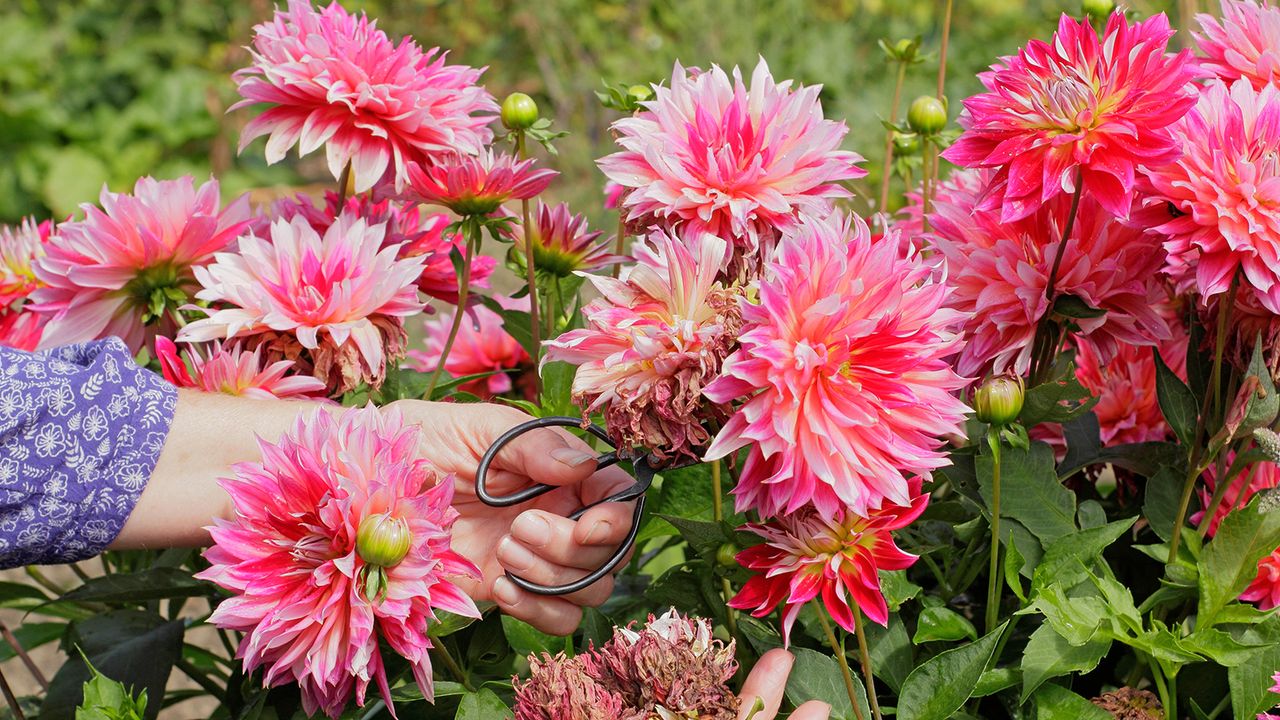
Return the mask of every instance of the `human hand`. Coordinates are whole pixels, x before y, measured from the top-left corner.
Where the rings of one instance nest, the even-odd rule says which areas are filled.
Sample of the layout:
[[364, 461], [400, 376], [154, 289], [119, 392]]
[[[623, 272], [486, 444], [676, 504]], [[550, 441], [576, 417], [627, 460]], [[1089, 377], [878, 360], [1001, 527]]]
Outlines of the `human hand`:
[[[794, 657], [784, 649], [774, 649], [764, 654], [751, 670], [740, 694], [741, 703], [738, 720], [775, 720], [781, 704], [788, 678], [794, 662]], [[791, 720], [827, 720], [830, 715], [830, 706], [820, 701], [815, 700], [804, 703], [789, 716]], [[755, 709], [759, 699], [761, 709]]]
[[492, 442], [512, 427], [532, 418], [513, 408], [492, 404], [441, 403], [407, 400], [391, 403], [408, 422], [420, 424], [426, 456], [439, 470], [456, 475], [454, 506], [461, 515], [454, 524], [453, 547], [481, 568], [482, 580], [457, 582], [475, 601], [493, 600], [506, 613], [551, 634], [568, 635], [579, 626], [583, 607], [602, 604], [613, 591], [613, 577], [606, 577], [581, 592], [561, 597], [540, 596], [521, 589], [504, 576], [508, 570], [540, 584], [561, 584], [578, 579], [604, 563], [625, 537], [631, 524], [632, 504], [610, 503], [592, 509], [576, 522], [564, 516], [630, 485], [634, 479], [616, 466], [596, 471], [595, 454], [586, 443], [560, 428], [539, 429], [523, 435], [504, 449], [489, 470], [488, 485], [495, 494], [507, 494], [536, 482], [560, 487], [527, 503], [509, 509], [484, 505], [475, 494], [474, 481], [478, 462]]

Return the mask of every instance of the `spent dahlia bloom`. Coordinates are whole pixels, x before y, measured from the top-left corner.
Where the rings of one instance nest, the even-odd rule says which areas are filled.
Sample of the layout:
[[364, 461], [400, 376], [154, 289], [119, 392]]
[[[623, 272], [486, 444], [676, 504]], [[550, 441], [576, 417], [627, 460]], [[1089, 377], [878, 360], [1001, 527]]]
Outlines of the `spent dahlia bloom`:
[[1257, 91], [1247, 81], [1238, 80], [1229, 87], [1216, 81], [1205, 88], [1195, 108], [1177, 128], [1177, 137], [1186, 144], [1183, 156], [1175, 162], [1159, 166], [1151, 164], [1149, 172], [1153, 200], [1172, 205], [1178, 215], [1154, 230], [1167, 235], [1168, 271], [1182, 290], [1194, 288], [1204, 298], [1226, 293], [1238, 268], [1241, 272], [1240, 292], [1254, 294], [1260, 304], [1273, 314], [1280, 314], [1280, 159], [1280, 88], [1268, 85]]
[[570, 659], [562, 653], [555, 656], [529, 657], [530, 677], [523, 682], [517, 678], [513, 682], [515, 691], [514, 720], [632, 720], [635, 714], [624, 711], [624, 701], [620, 694], [600, 684], [586, 672], [581, 654]]
[[930, 278], [930, 268], [915, 255], [902, 257], [896, 242], [873, 243], [863, 220], [834, 217], [802, 224], [782, 240], [760, 283], [758, 303], [743, 303], [741, 345], [724, 363], [723, 374], [708, 386], [705, 395], [718, 404], [748, 398], [725, 425], [706, 454], [707, 459], [722, 458], [747, 445], [750, 451], [735, 492], [738, 510], [755, 509], [764, 517], [791, 513], [812, 502], [821, 516], [832, 520], [848, 510], [863, 516], [886, 503], [910, 505], [910, 478], [945, 465], [944, 438], [960, 434], [967, 407], [952, 394], [968, 382], [953, 372], [947, 360], [959, 348], [952, 328], [963, 317], [944, 305], [948, 289]]
[[445, 63], [446, 54], [433, 49], [424, 52], [410, 37], [396, 45], [365, 16], [351, 16], [336, 2], [317, 12], [307, 0], [290, 0], [287, 11], [277, 10], [273, 20], [256, 26], [251, 49], [254, 64], [233, 74], [243, 99], [230, 109], [261, 103], [269, 107], [243, 129], [240, 150], [259, 136], [270, 135], [265, 149], [268, 163], [279, 162], [295, 143], [303, 156], [325, 145], [328, 167], [336, 180], [349, 163], [356, 193], [366, 191], [388, 174], [399, 188], [408, 180], [408, 162], [431, 160], [444, 153], [479, 153], [493, 138], [488, 126], [499, 108], [490, 94], [476, 83], [484, 70]]
[[[613, 254], [610, 249], [611, 239], [600, 240], [602, 232], [590, 231], [585, 216], [571, 213], [566, 202], [550, 207], [540, 201], [535, 212], [531, 216], [534, 264], [538, 271], [558, 277], [566, 277], [578, 272], [592, 272], [625, 261], [629, 258]], [[515, 218], [504, 233], [513, 243], [517, 251], [514, 256], [523, 263], [526, 231], [519, 218]]]
[[604, 413], [607, 429], [619, 448], [645, 450], [661, 461], [670, 458], [696, 460], [711, 438], [706, 422], [722, 423], [730, 410], [722, 401], [710, 402], [702, 395], [705, 388], [720, 372], [723, 361], [734, 346], [740, 324], [737, 290], [724, 288], [715, 278], [728, 252], [727, 243], [717, 236], [705, 235], [685, 241], [660, 231], [648, 237], [655, 249], [641, 254], [639, 263], [624, 270], [621, 277], [587, 276], [602, 296], [585, 306], [586, 326], [546, 342], [544, 361], [562, 361], [579, 366], [573, 384], [573, 398], [582, 407], [584, 419], [597, 412]]
[[[1061, 194], [1018, 222], [1002, 222], [998, 211], [975, 209], [976, 197], [958, 190], [938, 201], [931, 216], [934, 248], [945, 258], [946, 282], [952, 289], [949, 305], [963, 313], [965, 342], [956, 361], [958, 372], [971, 376], [1010, 370], [1023, 375], [1029, 368], [1037, 324], [1053, 308], [1046, 296], [1048, 280], [1061, 239], [1061, 229], [1069, 210], [1070, 198]], [[1158, 235], [1120, 222], [1089, 193], [1085, 193], [1064, 252], [1055, 285], [1057, 297], [1071, 295], [1106, 313], [1094, 318], [1072, 318], [1080, 335], [1089, 337], [1102, 363], [1110, 362], [1123, 344], [1151, 345], [1171, 337], [1167, 322], [1159, 310], [1168, 296], [1159, 274], [1165, 260]]]
[[1269, 85], [1280, 84], [1280, 8], [1250, 0], [1221, 0], [1221, 19], [1208, 13], [1195, 16], [1203, 32], [1195, 34], [1196, 44], [1202, 56], [1199, 61], [1201, 67], [1227, 83], [1243, 78], [1248, 79], [1257, 90]]
[[1055, 196], [1076, 191], [1076, 175], [1111, 215], [1127, 217], [1133, 202], [1136, 166], [1167, 163], [1179, 157], [1180, 143], [1169, 130], [1196, 101], [1192, 81], [1199, 73], [1189, 50], [1172, 56], [1165, 51], [1174, 32], [1163, 13], [1130, 26], [1122, 13], [1111, 15], [1101, 40], [1088, 21], [1063, 16], [1051, 42], [1033, 40], [1015, 56], [1010, 56], [978, 76], [988, 91], [966, 99], [959, 122], [965, 131], [942, 157], [963, 167], [989, 167], [997, 170], [983, 208], [998, 208], [1002, 222], [1024, 218]]
[[[464, 241], [460, 234], [447, 231], [452, 219], [445, 213], [427, 213], [418, 204], [407, 204], [391, 199], [374, 202], [367, 194], [350, 197], [340, 207], [338, 193], [326, 190], [324, 208], [318, 206], [305, 194], [283, 198], [272, 204], [267, 213], [255, 219], [252, 229], [259, 237], [268, 237], [271, 223], [279, 219], [291, 220], [295, 216], [302, 216], [322, 236], [341, 214], [347, 213], [364, 218], [369, 225], [386, 224], [384, 247], [399, 245], [398, 257], [422, 257], [423, 268], [417, 282], [420, 291], [429, 296], [455, 305], [459, 298], [458, 278], [450, 258], [452, 250], [465, 251]], [[486, 256], [475, 256], [471, 268], [471, 287], [488, 287], [488, 280], [496, 266], [496, 259]]]
[[718, 65], [703, 73], [675, 65], [669, 87], [654, 86], [655, 99], [641, 103], [646, 108], [613, 124], [621, 150], [598, 161], [606, 176], [623, 187], [620, 203], [634, 232], [644, 232], [651, 224], [671, 231], [684, 226], [718, 235], [732, 244], [727, 275], [736, 277], [740, 265], [751, 271], [765, 260], [781, 229], [795, 224], [802, 216], [820, 217], [831, 213], [834, 200], [851, 196], [839, 183], [864, 176], [859, 155], [838, 149], [847, 129], [843, 123], [824, 119], [818, 96], [822, 86], [791, 88], [791, 81], [775, 82], [762, 58], [754, 69], [749, 88], [735, 66], [731, 78]]
[[[262, 463], [238, 463], [222, 484], [232, 499], [236, 516], [210, 527], [214, 545], [204, 554], [212, 566], [198, 575], [233, 593], [210, 617], [217, 626], [245, 633], [238, 651], [248, 674], [261, 667], [268, 688], [297, 681], [308, 716], [320, 711], [336, 719], [351, 698], [363, 706], [369, 682], [376, 682], [388, 705], [392, 705], [380, 644], [406, 659], [428, 699], [433, 693], [429, 630], [438, 610], [479, 618], [475, 604], [448, 578], [480, 576], [477, 567], [451, 549], [453, 478], [439, 473], [420, 454], [418, 428], [405, 425], [398, 412], [370, 407], [346, 410], [338, 419], [323, 410], [304, 418], [276, 444], [260, 441]], [[396, 525], [402, 530], [397, 562], [376, 566], [367, 561], [371, 544], [366, 527]], [[369, 576], [378, 577], [382, 591], [371, 595]]]
[[805, 604], [817, 597], [835, 622], [850, 632], [855, 632], [855, 613], [860, 611], [873, 621], [885, 626], [889, 612], [881, 590], [878, 571], [904, 569], [912, 565], [917, 558], [898, 549], [890, 532], [909, 525], [926, 509], [929, 495], [921, 493], [921, 479], [913, 478], [910, 483], [911, 500], [904, 505], [886, 503], [862, 517], [847, 509], [841, 509], [832, 517], [825, 517], [810, 505], [763, 523], [747, 524], [744, 529], [761, 537], [764, 542], [739, 552], [737, 562], [755, 573], [728, 606], [748, 611], [755, 617], [764, 617], [782, 605], [782, 631], [787, 643], [794, 622]]
[[101, 209], [85, 203], [85, 220], [61, 223], [33, 267], [38, 280], [46, 285], [31, 293], [32, 309], [48, 316], [41, 345], [47, 347], [119, 335], [135, 353], [160, 334], [171, 337], [177, 326], [168, 314], [186, 301], [188, 292], [198, 287], [192, 270], [209, 262], [218, 251], [232, 247], [249, 220], [248, 196], [242, 196], [224, 209], [220, 207], [218, 182], [212, 179], [196, 188], [190, 175], [177, 180], [158, 181], [146, 176], [137, 181], [132, 195], [112, 193], [104, 187], [100, 196]]
[[[502, 317], [482, 304], [465, 310], [468, 315], [461, 324], [446, 361], [445, 368], [453, 377], [461, 377], [485, 373], [496, 373], [458, 386], [460, 390], [485, 398], [510, 392], [515, 387], [510, 373], [532, 363], [531, 359], [521, 344], [505, 331]], [[437, 367], [453, 323], [455, 310], [429, 319], [425, 323], [425, 349], [409, 351], [407, 365], [421, 372], [433, 372]]]
[[292, 374], [294, 363], [285, 359], [263, 367], [262, 347], [250, 352], [238, 347], [216, 347], [206, 361], [198, 352], [186, 352], [191, 368], [180, 356], [176, 346], [169, 338], [158, 337], [154, 345], [164, 378], [177, 387], [196, 388], [206, 392], [230, 394], [260, 399], [294, 397], [310, 397], [324, 394], [325, 384], [317, 378]]
[[324, 381], [331, 394], [340, 395], [365, 382], [377, 388], [384, 378], [387, 360], [404, 356], [406, 337], [402, 318], [422, 311], [415, 286], [423, 265], [420, 258], [397, 258], [398, 246], [384, 247], [386, 224], [368, 224], [365, 219], [344, 213], [321, 235], [301, 216], [272, 223], [269, 242], [251, 234], [240, 239], [240, 253], [219, 253], [214, 263], [195, 272], [203, 288], [195, 297], [215, 304], [206, 317], [185, 326], [178, 339], [187, 342], [242, 340], [248, 346], [266, 345], [265, 360], [289, 359], [299, 363], [301, 369]]
[[431, 164], [410, 164], [408, 171], [408, 185], [401, 197], [411, 202], [443, 206], [461, 216], [484, 216], [495, 213], [505, 201], [530, 199], [541, 193], [558, 173], [552, 169], [535, 169], [535, 159], [519, 160], [506, 153], [495, 155], [490, 149], [476, 156], [453, 154]]

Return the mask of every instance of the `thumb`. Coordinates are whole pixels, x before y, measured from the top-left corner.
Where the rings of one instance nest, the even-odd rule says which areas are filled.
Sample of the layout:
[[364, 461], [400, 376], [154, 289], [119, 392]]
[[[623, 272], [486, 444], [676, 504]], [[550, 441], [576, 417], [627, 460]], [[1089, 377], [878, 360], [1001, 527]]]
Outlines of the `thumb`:
[[[578, 484], [592, 476], [598, 465], [596, 453], [582, 440], [559, 428], [545, 427], [526, 432], [509, 443], [495, 458], [494, 466], [543, 484], [561, 486]], [[522, 413], [495, 413], [490, 417], [487, 435], [495, 439], [515, 426], [533, 419]]]

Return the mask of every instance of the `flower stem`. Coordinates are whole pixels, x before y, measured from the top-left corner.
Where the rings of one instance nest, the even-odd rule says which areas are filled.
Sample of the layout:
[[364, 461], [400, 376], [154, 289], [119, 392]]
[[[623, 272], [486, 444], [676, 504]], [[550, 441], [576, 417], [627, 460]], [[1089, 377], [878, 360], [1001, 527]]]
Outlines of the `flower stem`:
[[[722, 478], [722, 467], [720, 459], [712, 463], [713, 516], [718, 524], [723, 521]], [[727, 606], [734, 594], [732, 586], [727, 577], [721, 577], [722, 595], [726, 605], [726, 624], [731, 636], [737, 637], [737, 625], [734, 608]]]
[[348, 196], [348, 190], [352, 168], [351, 162], [349, 160], [340, 174], [338, 182], [338, 199], [339, 197], [337, 212], [340, 214]]
[[455, 341], [465, 314], [474, 250], [480, 239], [480, 225], [477, 219], [468, 217], [463, 222], [464, 241], [466, 245], [463, 266], [459, 275], [459, 287], [457, 308], [450, 331], [435, 370], [432, 375], [423, 399], [431, 400], [435, 389], [444, 370], [448, 356]]
[[[1225, 478], [1225, 456], [1220, 456], [1217, 460], [1217, 485], [1209, 503], [1205, 509], [1203, 518], [1197, 529], [1199, 536], [1204, 539], [1225, 497], [1226, 490], [1235, 483], [1236, 477]], [[1259, 465], [1255, 464], [1250, 467], [1248, 474], [1242, 478], [1241, 491], [1237, 493], [1237, 500], [1247, 497], [1243, 490], [1251, 486]], [[1229, 513], [1235, 509], [1234, 504], [1227, 509]]]
[[933, 159], [935, 151], [934, 145], [930, 138], [925, 135], [922, 139], [923, 162], [922, 173], [922, 226], [925, 233], [929, 232], [930, 228], [929, 215], [932, 211], [932, 204], [934, 177], [934, 166]]
[[[534, 231], [530, 219], [530, 204], [527, 198], [521, 200], [526, 277], [530, 306], [530, 326], [533, 367], [539, 367], [540, 343], [540, 331], [535, 256], [533, 245], [534, 239]], [[523, 130], [515, 131], [517, 153], [522, 160], [527, 156], [525, 141], [525, 134]], [[535, 394], [541, 395], [541, 379], [539, 373], [534, 373]]]
[[[887, 130], [879, 200], [877, 210], [887, 216], [888, 210], [892, 164], [894, 153], [894, 130]], [[890, 124], [896, 123], [900, 104], [907, 66], [907, 62], [899, 61], [894, 92], [888, 119]]]
[[0, 633], [26, 667], [43, 690], [47, 692], [49, 688], [49, 682], [18, 639], [13, 634], [6, 624], [0, 621]]
[[[1001, 593], [1002, 577], [1000, 558], [1001, 468], [1001, 443], [998, 434], [993, 438], [990, 434], [988, 442], [993, 454], [992, 490], [991, 547], [990, 552], [989, 581], [985, 618], [986, 633], [990, 633], [995, 629], [998, 619]], [[989, 426], [988, 433], [998, 432], [996, 426]]]
[[945, 81], [947, 66], [947, 57], [949, 36], [951, 25], [953, 4], [953, 0], [946, 0], [942, 26], [939, 63], [937, 83], [937, 99], [942, 100], [945, 96]]
[[0, 691], [2, 691], [7, 704], [12, 712], [16, 720], [26, 720], [25, 715], [5, 676], [0, 671]]
[[819, 605], [816, 613], [826, 636], [828, 643], [834, 654], [842, 673], [848, 695], [857, 720], [866, 720], [862, 714], [859, 699], [859, 695], [855, 687], [851, 670], [848, 664], [843, 645], [837, 638], [825, 613], [825, 609]]
[[467, 674], [460, 666], [449, 651], [442, 639], [438, 639], [432, 646], [431, 651], [445, 666], [449, 673], [469, 691], [474, 692], [476, 689]]
[[857, 639], [862, 670], [864, 676], [866, 689], [875, 720], [882, 720], [882, 715], [878, 702], [873, 671], [868, 645], [863, 628], [862, 615], [861, 610], [855, 610], [854, 614], [856, 639]]
[[1082, 170], [1077, 169], [1071, 203], [1047, 281], [1045, 295], [1048, 306], [1037, 327], [1032, 346], [1032, 354], [1028, 385], [1034, 386], [1042, 383], [1048, 370], [1052, 366], [1057, 344], [1052, 308], [1054, 302], [1058, 272], [1078, 214], [1079, 206], [1083, 192], [1083, 179]]

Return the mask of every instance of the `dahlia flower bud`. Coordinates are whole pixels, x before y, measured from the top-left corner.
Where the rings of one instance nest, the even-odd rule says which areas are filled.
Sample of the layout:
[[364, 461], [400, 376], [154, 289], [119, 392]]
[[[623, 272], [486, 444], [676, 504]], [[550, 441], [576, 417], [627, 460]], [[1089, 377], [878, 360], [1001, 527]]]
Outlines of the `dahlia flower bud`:
[[384, 513], [366, 517], [361, 523], [357, 532], [356, 550], [359, 556], [368, 564], [383, 567], [393, 567], [406, 557], [412, 544], [412, 536], [407, 523], [402, 519]]
[[978, 389], [975, 396], [976, 417], [981, 422], [993, 425], [1007, 425], [1017, 418], [1023, 406], [1025, 386], [1021, 376], [1006, 374], [988, 378]]
[[636, 84], [627, 88], [627, 93], [628, 99], [636, 103], [647, 101], [653, 97], [653, 91], [648, 85]]
[[533, 126], [539, 117], [539, 111], [535, 102], [529, 95], [517, 92], [508, 95], [501, 105], [501, 122], [508, 130], [525, 130]]
[[1104, 21], [1115, 11], [1116, 7], [1114, 0], [1082, 0], [1081, 7], [1082, 12], [1091, 19], [1097, 21]]
[[900, 155], [916, 155], [920, 150], [920, 135], [913, 133], [907, 133], [895, 132], [893, 138], [895, 154]]
[[913, 101], [909, 108], [907, 118], [909, 127], [915, 132], [922, 135], [935, 135], [946, 127], [947, 119], [947, 109], [939, 99], [931, 96], [920, 96]]

